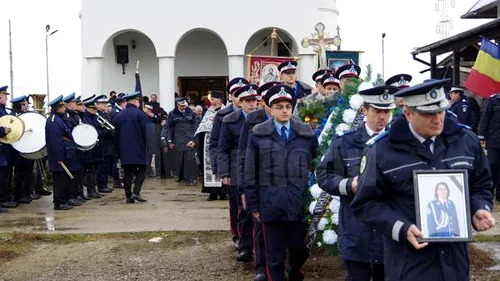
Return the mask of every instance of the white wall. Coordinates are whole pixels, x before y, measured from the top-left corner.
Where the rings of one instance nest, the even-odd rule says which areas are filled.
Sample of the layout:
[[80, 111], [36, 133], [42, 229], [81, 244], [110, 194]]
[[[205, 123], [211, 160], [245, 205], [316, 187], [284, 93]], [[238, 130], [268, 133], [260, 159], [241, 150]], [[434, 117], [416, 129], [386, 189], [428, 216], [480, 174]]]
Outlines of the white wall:
[[[135, 82], [136, 62], [139, 61], [139, 71], [141, 79], [141, 83], [143, 94], [149, 96], [153, 93], [159, 93], [159, 66], [154, 45], [149, 38], [138, 32], [125, 32], [108, 41], [105, 46], [103, 53], [103, 71], [102, 92], [108, 94], [112, 89], [117, 92], [132, 93], [135, 89]], [[128, 45], [129, 63], [125, 65], [125, 75], [122, 74], [122, 65], [117, 63], [116, 64], [115, 45]], [[131, 45], [132, 40], [136, 40], [136, 47], [134, 50]]]

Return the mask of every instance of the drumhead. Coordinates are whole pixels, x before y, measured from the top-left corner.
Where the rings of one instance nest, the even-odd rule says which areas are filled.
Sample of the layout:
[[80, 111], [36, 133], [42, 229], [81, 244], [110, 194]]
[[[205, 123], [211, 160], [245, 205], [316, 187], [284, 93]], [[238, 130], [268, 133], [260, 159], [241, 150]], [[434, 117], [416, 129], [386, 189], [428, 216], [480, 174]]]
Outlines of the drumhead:
[[36, 112], [27, 112], [17, 116], [23, 120], [25, 126], [23, 135], [20, 140], [12, 144], [13, 148], [22, 153], [33, 153], [38, 151], [45, 147], [46, 143], [45, 134], [45, 128], [46, 118], [42, 115]]
[[92, 126], [88, 124], [80, 124], [75, 127], [72, 132], [72, 135], [75, 142], [77, 144], [85, 147], [90, 146], [96, 143], [98, 139], [98, 134], [96, 129]]

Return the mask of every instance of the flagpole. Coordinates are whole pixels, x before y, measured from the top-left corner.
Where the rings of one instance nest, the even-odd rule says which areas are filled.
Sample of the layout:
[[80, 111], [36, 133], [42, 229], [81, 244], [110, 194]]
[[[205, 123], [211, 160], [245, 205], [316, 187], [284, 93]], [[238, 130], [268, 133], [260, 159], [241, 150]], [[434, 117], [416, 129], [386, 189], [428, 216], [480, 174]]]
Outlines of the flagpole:
[[12, 95], [13, 98], [14, 96], [14, 91], [13, 72], [13, 58], [12, 47], [11, 28], [11, 21], [9, 18], [9, 51], [10, 69], [10, 92]]

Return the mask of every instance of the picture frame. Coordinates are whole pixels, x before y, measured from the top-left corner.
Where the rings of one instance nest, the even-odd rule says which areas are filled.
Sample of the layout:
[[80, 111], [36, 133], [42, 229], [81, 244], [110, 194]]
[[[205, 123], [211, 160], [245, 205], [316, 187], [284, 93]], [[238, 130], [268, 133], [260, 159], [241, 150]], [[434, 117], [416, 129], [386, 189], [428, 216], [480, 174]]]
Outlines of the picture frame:
[[417, 226], [423, 234], [423, 238], [418, 239], [421, 242], [468, 242], [472, 241], [472, 232], [470, 210], [468, 178], [467, 170], [463, 169], [454, 169], [450, 170], [417, 170], [413, 171], [413, 177]]
[[328, 59], [328, 67], [331, 69], [335, 71], [337, 71], [338, 68], [346, 64], [348, 64], [352, 63], [352, 60], [350, 59], [343, 59], [335, 58], [332, 58]]

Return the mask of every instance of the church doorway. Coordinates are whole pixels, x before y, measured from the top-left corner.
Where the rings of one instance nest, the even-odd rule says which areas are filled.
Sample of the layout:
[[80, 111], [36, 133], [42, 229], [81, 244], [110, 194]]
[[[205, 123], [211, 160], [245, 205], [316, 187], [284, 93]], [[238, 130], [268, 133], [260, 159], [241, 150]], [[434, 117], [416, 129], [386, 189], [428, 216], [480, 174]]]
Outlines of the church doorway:
[[193, 103], [197, 105], [206, 105], [205, 102], [206, 98], [214, 91], [220, 91], [225, 92], [226, 86], [228, 82], [228, 76], [207, 76], [203, 77], [178, 77], [178, 83], [179, 95], [188, 98]]

